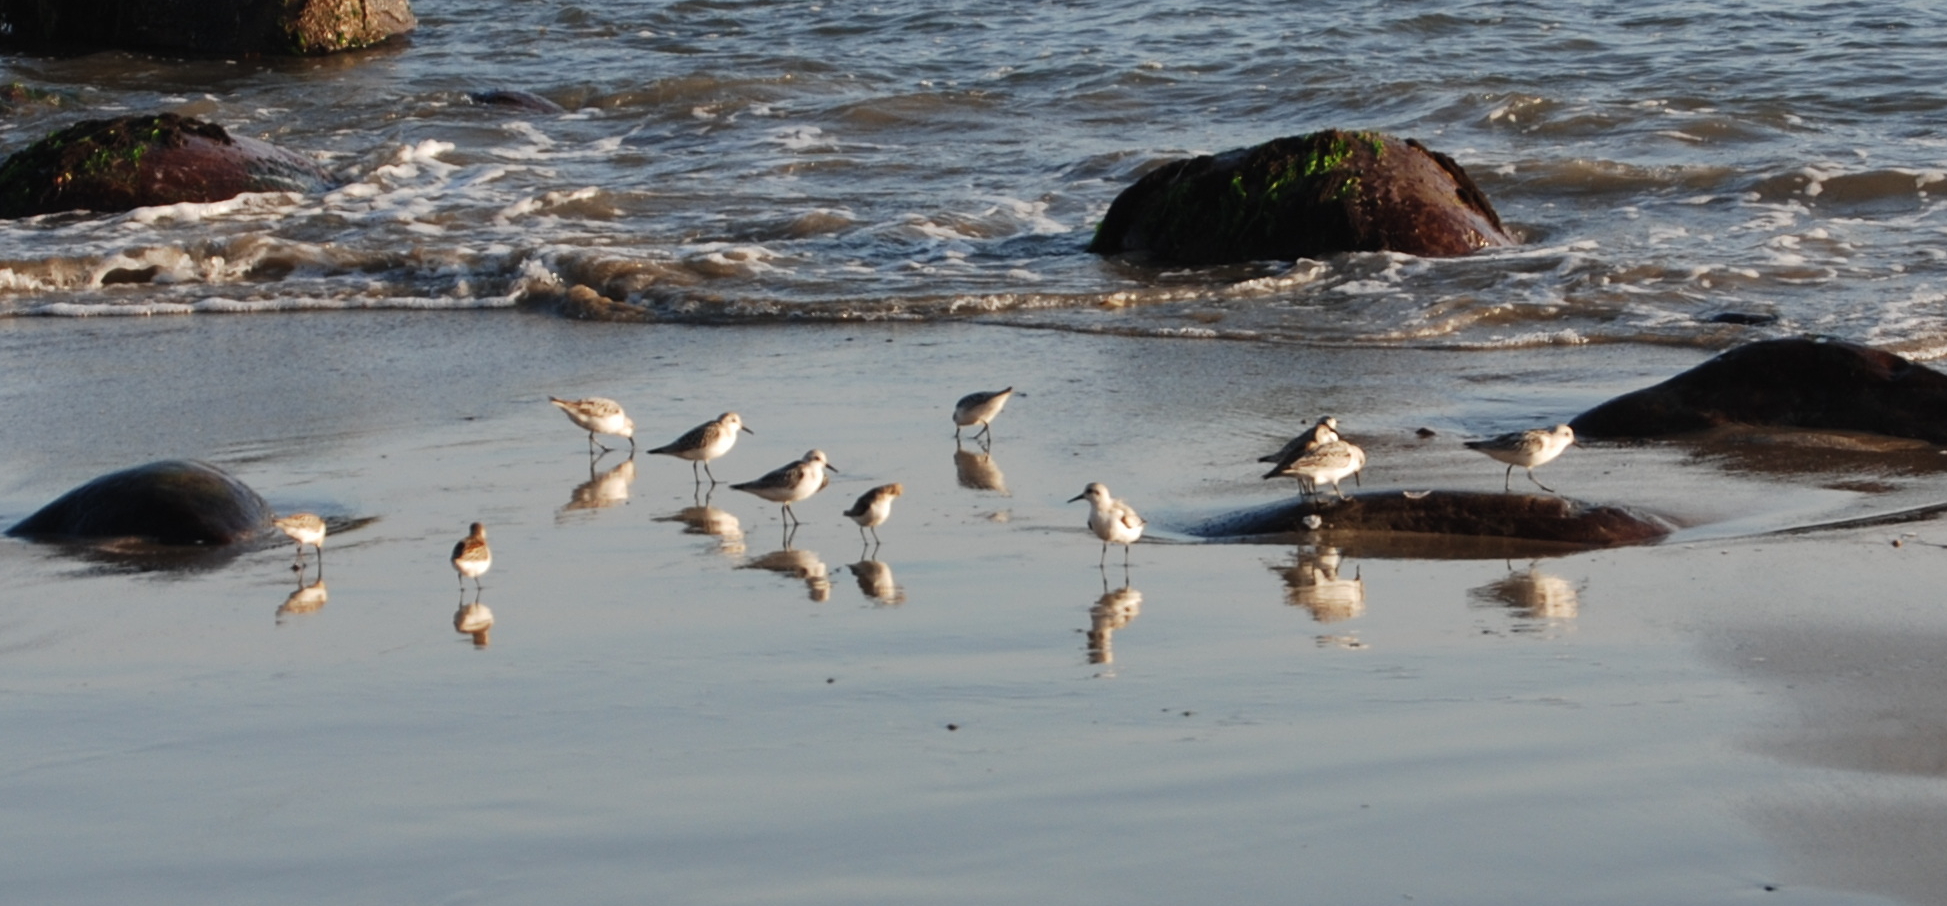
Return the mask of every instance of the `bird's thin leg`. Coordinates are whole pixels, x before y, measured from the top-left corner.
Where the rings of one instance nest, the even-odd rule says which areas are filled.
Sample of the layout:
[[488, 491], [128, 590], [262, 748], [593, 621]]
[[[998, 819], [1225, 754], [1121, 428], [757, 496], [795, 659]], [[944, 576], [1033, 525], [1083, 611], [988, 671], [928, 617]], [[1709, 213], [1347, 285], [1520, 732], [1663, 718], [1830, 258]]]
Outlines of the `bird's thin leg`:
[[1510, 464], [1507, 469], [1504, 475], [1504, 492], [1511, 492], [1511, 472], [1514, 465]]
[[1106, 563], [1106, 553], [1108, 545], [1108, 541], [1103, 541], [1101, 556], [1099, 560], [1099, 568], [1105, 569]]
[[713, 472], [711, 471], [708, 463], [704, 462], [702, 465], [705, 473], [709, 478], [711, 485], [714, 487], [718, 482], [714, 477]]
[[630, 454], [629, 458], [633, 459], [637, 452], [637, 446], [632, 435], [629, 437], [630, 445]]
[[1527, 470], [1528, 477], [1538, 486], [1550, 493], [1556, 493], [1553, 489], [1543, 484], [1534, 476], [1531, 468]]
[[876, 527], [871, 527], [871, 532], [875, 548], [880, 542], [879, 536], [877, 534]]

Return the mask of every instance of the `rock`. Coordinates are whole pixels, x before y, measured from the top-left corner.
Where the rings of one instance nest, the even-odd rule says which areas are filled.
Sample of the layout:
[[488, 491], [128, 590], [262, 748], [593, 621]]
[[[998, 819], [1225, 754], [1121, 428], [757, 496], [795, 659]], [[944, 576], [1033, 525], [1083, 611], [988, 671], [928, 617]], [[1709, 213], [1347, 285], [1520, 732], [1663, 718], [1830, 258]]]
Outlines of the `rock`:
[[1340, 539], [1347, 533], [1389, 533], [1517, 539], [1580, 547], [1601, 547], [1647, 542], [1667, 535], [1674, 527], [1662, 519], [1613, 506], [1598, 506], [1553, 496], [1488, 492], [1434, 491], [1412, 496], [1398, 492], [1358, 494], [1346, 500], [1293, 498], [1270, 505], [1220, 516], [1188, 531], [1208, 539], [1304, 533], [1308, 516], [1320, 517], [1319, 530]]
[[564, 107], [549, 99], [528, 91], [505, 89], [497, 89], [468, 94], [469, 100], [478, 105], [485, 106], [506, 107], [533, 113], [546, 114], [560, 114], [568, 112]]
[[1757, 342], [1733, 349], [1662, 383], [1612, 399], [1576, 417], [1569, 423], [1580, 438], [1649, 438], [1695, 433], [1730, 425], [1859, 431], [1947, 444], [1947, 376], [1888, 352], [1861, 345], [1831, 340], [1800, 338]]
[[72, 490], [6, 531], [8, 535], [39, 540], [105, 540], [134, 539], [169, 546], [234, 545], [254, 539], [269, 529], [272, 512], [268, 504], [248, 486], [214, 466], [195, 461], [165, 460], [103, 476]]
[[1312, 258], [1354, 251], [1392, 251], [1430, 257], [1461, 256], [1486, 247], [1517, 244], [1504, 229], [1490, 202], [1455, 161], [1416, 142], [1378, 133], [1328, 130], [1219, 154], [1176, 161], [1157, 168], [1120, 194], [1103, 220], [1087, 250], [1101, 255], [1146, 251], [1158, 259], [1193, 264]]
[[0, 25], [5, 25], [13, 44], [31, 49], [65, 49], [77, 46], [235, 55], [318, 55], [370, 46], [412, 31], [417, 25], [409, 0], [0, 0]]
[[117, 212], [145, 206], [224, 200], [245, 192], [316, 192], [329, 186], [329, 177], [318, 165], [302, 155], [256, 139], [231, 135], [218, 125], [167, 113], [78, 122], [14, 153], [0, 164], [0, 217], [13, 218], [73, 210]]

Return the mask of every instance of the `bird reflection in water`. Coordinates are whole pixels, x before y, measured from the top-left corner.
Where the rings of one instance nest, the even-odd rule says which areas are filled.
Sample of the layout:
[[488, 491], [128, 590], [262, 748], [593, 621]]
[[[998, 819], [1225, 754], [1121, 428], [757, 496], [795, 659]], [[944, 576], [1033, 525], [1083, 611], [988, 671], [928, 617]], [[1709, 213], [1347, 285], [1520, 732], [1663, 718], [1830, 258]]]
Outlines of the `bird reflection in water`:
[[682, 523], [684, 534], [712, 536], [717, 539], [717, 552], [730, 557], [742, 556], [747, 549], [740, 521], [733, 513], [711, 506], [711, 494], [705, 494], [692, 505], [668, 516], [658, 517], [654, 521]]
[[1004, 475], [987, 450], [967, 450], [956, 445], [954, 460], [958, 485], [969, 489], [995, 492], [1003, 496], [1009, 496]]
[[[1511, 572], [1501, 580], [1470, 590], [1469, 595], [1478, 605], [1506, 607], [1517, 620], [1543, 624], [1575, 618], [1579, 611], [1579, 589], [1567, 580], [1540, 571], [1535, 563], [1524, 570]], [[1517, 631], [1537, 631], [1539, 626], [1517, 627]]]
[[477, 601], [469, 603], [462, 603], [454, 615], [453, 624], [457, 632], [471, 636], [475, 649], [483, 649], [489, 646], [489, 632], [495, 620], [489, 607]]
[[1341, 578], [1342, 557], [1338, 548], [1326, 545], [1309, 548], [1299, 547], [1294, 565], [1277, 568], [1286, 583], [1286, 597], [1289, 604], [1306, 609], [1322, 625], [1348, 620], [1362, 615], [1365, 609], [1365, 592], [1361, 576], [1356, 569], [1354, 578]]
[[787, 547], [750, 560], [740, 568], [764, 569], [802, 580], [807, 587], [810, 600], [821, 603], [829, 600], [831, 592], [831, 583], [827, 566], [815, 552]]
[[1139, 615], [1142, 601], [1141, 593], [1128, 584], [1113, 590], [1109, 589], [1106, 571], [1103, 575], [1103, 593], [1089, 611], [1091, 623], [1086, 635], [1088, 660], [1090, 664], [1104, 665], [1113, 664], [1112, 638], [1115, 631], [1125, 627]]
[[895, 606], [905, 603], [907, 599], [905, 592], [895, 581], [890, 565], [882, 561], [867, 559], [848, 565], [861, 591], [867, 599], [882, 605]]
[[596, 473], [596, 460], [591, 458], [589, 465], [589, 479], [573, 489], [570, 501], [557, 510], [557, 521], [574, 512], [604, 508], [626, 502], [630, 495], [630, 487], [636, 476], [636, 462], [632, 459], [627, 459], [604, 472]]
[[282, 626], [288, 618], [294, 615], [310, 614], [324, 607], [328, 599], [328, 595], [324, 580], [321, 575], [309, 585], [304, 584], [301, 575], [297, 589], [290, 594], [275, 612], [275, 623]]

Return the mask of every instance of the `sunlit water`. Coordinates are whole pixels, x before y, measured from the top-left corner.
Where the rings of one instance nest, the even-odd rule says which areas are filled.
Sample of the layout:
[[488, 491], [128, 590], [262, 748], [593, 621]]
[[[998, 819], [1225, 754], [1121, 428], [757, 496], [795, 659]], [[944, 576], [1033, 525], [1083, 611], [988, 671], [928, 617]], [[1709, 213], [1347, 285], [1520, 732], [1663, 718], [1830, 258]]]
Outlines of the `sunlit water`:
[[[1927, 4], [1587, 4], [1279, 3], [993, 4], [958, 11], [927, 3], [622, 2], [582, 5], [418, 2], [422, 26], [408, 45], [323, 61], [178, 61], [110, 52], [69, 59], [9, 57], [7, 77], [64, 94], [60, 105], [26, 104], [4, 124], [8, 149], [84, 116], [180, 110], [317, 155], [343, 182], [321, 197], [263, 196], [109, 216], [54, 215], [0, 227], [0, 311], [54, 315], [502, 305], [579, 283], [677, 320], [965, 318], [1090, 330], [1361, 344], [1491, 346], [1633, 341], [1721, 346], [1751, 337], [1817, 331], [1926, 356], [1947, 351], [1947, 262], [1939, 56], [1947, 26]], [[1421, 139], [1467, 166], [1526, 244], [1457, 261], [1372, 254], [1222, 268], [1160, 269], [1104, 260], [1080, 251], [1116, 192], [1157, 162], [1327, 127], [1372, 128]], [[471, 91], [533, 90], [572, 111], [553, 115], [472, 104]], [[1725, 312], [1777, 319], [1756, 327], [1708, 322]]]

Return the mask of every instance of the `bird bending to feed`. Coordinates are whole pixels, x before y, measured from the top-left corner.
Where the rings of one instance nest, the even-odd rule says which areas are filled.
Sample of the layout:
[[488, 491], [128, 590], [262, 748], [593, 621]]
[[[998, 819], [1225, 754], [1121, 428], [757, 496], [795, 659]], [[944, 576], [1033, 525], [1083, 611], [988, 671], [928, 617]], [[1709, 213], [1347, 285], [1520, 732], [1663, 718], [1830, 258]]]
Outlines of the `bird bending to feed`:
[[1300, 456], [1323, 444], [1340, 439], [1336, 431], [1338, 425], [1336, 417], [1324, 416], [1308, 429], [1291, 440], [1275, 454], [1259, 458], [1259, 462], [1273, 463], [1274, 467], [1262, 477], [1268, 479], [1279, 474]]
[[474, 578], [477, 592], [480, 588], [479, 577], [489, 570], [492, 562], [491, 552], [486, 539], [486, 531], [482, 522], [471, 523], [469, 535], [454, 546], [450, 561], [457, 573], [463, 591], [465, 578]]
[[974, 436], [975, 440], [986, 434], [991, 440], [991, 420], [1001, 412], [1015, 388], [1011, 386], [999, 391], [977, 392], [964, 396], [957, 402], [952, 416], [956, 427], [956, 440], [960, 439], [961, 429], [978, 423], [983, 427]]
[[1092, 508], [1087, 525], [1103, 543], [1101, 565], [1106, 564], [1106, 553], [1110, 543], [1125, 545], [1125, 568], [1128, 564], [1129, 549], [1142, 535], [1146, 522], [1125, 502], [1112, 498], [1105, 485], [1098, 482], [1089, 484], [1081, 494], [1067, 502], [1087, 500]]
[[1496, 460], [1508, 464], [1504, 479], [1504, 491], [1511, 491], [1511, 471], [1516, 466], [1524, 467], [1530, 480], [1549, 493], [1556, 493], [1534, 477], [1532, 469], [1553, 460], [1575, 441], [1574, 432], [1568, 424], [1560, 424], [1551, 429], [1533, 429], [1505, 434], [1484, 440], [1466, 442], [1465, 446], [1483, 453]]
[[792, 524], [800, 522], [791, 509], [791, 504], [809, 498], [830, 483], [827, 471], [837, 472], [821, 450], [814, 449], [807, 452], [799, 461], [785, 465], [755, 480], [731, 485], [733, 489], [745, 491], [765, 499], [782, 504], [782, 517]]
[[1320, 482], [1331, 482], [1335, 492], [1341, 499], [1345, 498], [1339, 484], [1345, 476], [1358, 477], [1366, 463], [1366, 454], [1361, 448], [1340, 438], [1318, 446], [1298, 457], [1281, 469], [1273, 471], [1272, 475], [1285, 475], [1299, 479], [1303, 492], [1316, 496]]
[[873, 488], [860, 496], [852, 507], [843, 513], [860, 526], [861, 539], [864, 543], [867, 528], [872, 530], [872, 541], [876, 546], [879, 541], [876, 531], [876, 526], [884, 523], [889, 517], [893, 499], [903, 495], [903, 484], [893, 483]]
[[573, 423], [589, 432], [590, 452], [599, 445], [605, 453], [612, 449], [595, 441], [596, 433], [625, 437], [631, 444], [631, 458], [636, 453], [636, 444], [633, 438], [634, 423], [625, 413], [621, 405], [609, 398], [593, 397], [576, 400], [567, 400], [550, 396], [550, 402], [561, 409]]
[[303, 547], [308, 544], [316, 548], [321, 564], [322, 552], [322, 544], [327, 532], [326, 525], [322, 518], [313, 513], [299, 513], [273, 520], [273, 525], [295, 541], [298, 560], [302, 561]]
[[703, 479], [695, 473], [700, 463], [705, 474], [709, 474], [712, 486], [718, 483], [709, 469], [709, 462], [728, 453], [736, 443], [738, 432], [754, 434], [752, 430], [745, 426], [736, 412], [725, 412], [716, 419], [697, 426], [669, 444], [647, 451], [652, 454], [662, 454], [692, 461], [693, 475], [699, 485]]

